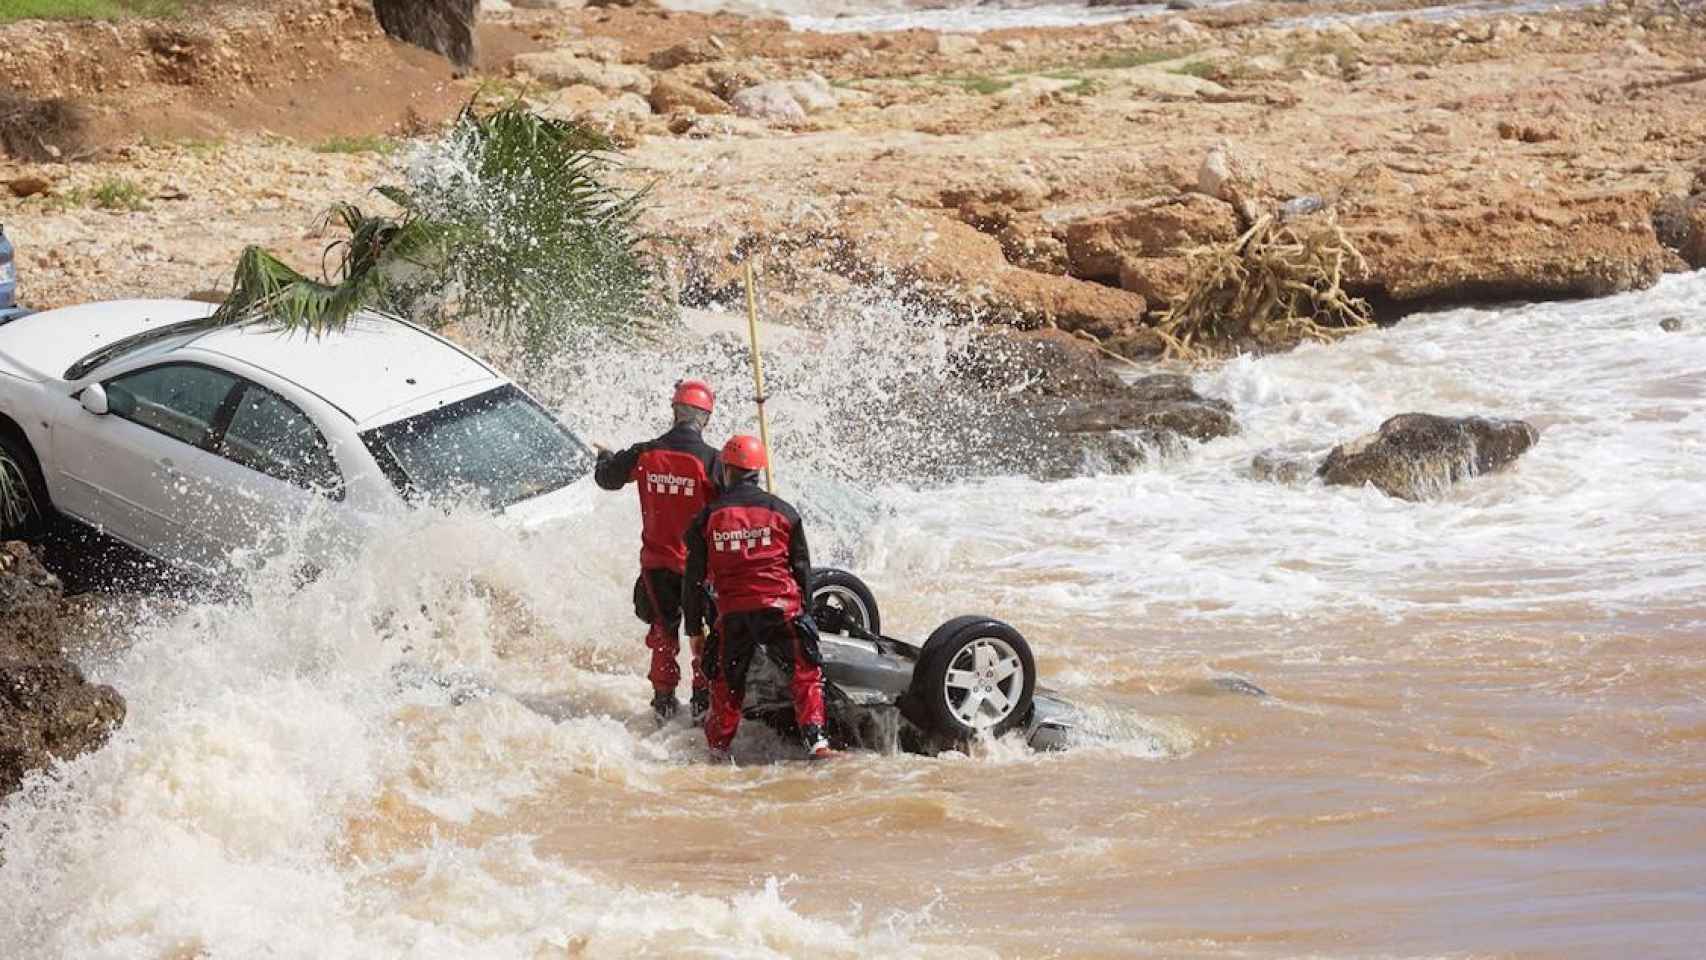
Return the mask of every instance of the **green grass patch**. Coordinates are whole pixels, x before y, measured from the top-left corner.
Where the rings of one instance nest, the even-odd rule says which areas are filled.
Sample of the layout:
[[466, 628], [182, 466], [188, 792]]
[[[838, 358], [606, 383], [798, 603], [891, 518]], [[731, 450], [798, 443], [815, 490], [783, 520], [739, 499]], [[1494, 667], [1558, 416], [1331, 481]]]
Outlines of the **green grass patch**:
[[988, 95], [1003, 91], [1013, 86], [1014, 79], [975, 74], [961, 76], [945, 76], [940, 78], [940, 82], [958, 87], [977, 94]]
[[0, 0], [0, 23], [29, 19], [112, 20], [137, 17], [176, 17], [184, 12], [184, 0]]
[[1085, 64], [1085, 68], [1107, 70], [1126, 69], [1153, 64], [1189, 55], [1176, 50], [1147, 49], [1141, 50], [1118, 51], [1101, 55]]
[[1169, 69], [1171, 73], [1190, 76], [1205, 79], [1211, 79], [1219, 74], [1219, 69], [1215, 64], [1205, 61], [1193, 61]]
[[130, 180], [120, 177], [109, 177], [91, 189], [79, 195], [85, 204], [103, 209], [136, 211], [146, 208], [147, 194], [143, 187]]
[[313, 147], [314, 152], [326, 154], [355, 154], [368, 153], [389, 154], [395, 152], [398, 146], [397, 142], [389, 138], [375, 135], [362, 135], [364, 136], [333, 137], [321, 142]]

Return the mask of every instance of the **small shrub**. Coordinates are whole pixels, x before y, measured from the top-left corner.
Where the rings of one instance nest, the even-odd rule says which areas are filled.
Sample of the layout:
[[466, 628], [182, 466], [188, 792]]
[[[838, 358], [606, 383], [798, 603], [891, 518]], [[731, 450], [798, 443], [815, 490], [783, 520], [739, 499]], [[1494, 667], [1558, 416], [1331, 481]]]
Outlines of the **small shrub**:
[[103, 209], [136, 211], [146, 208], [147, 193], [141, 186], [130, 180], [120, 177], [109, 177], [87, 192], [83, 197], [88, 205]]
[[35, 98], [6, 87], [0, 87], [0, 150], [20, 160], [44, 161], [66, 157], [80, 149], [85, 121], [81, 112], [67, 100], [60, 98]]

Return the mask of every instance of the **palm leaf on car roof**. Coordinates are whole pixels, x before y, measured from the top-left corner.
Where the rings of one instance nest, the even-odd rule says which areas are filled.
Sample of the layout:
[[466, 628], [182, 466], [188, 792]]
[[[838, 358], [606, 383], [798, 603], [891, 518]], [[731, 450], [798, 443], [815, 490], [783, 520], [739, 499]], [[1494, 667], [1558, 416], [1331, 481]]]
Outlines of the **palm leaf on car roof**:
[[235, 270], [231, 293], [213, 317], [221, 324], [263, 319], [316, 334], [340, 329], [364, 307], [403, 312], [410, 294], [422, 287], [461, 288], [460, 318], [481, 323], [501, 334], [521, 333], [530, 346], [569, 326], [628, 324], [653, 294], [651, 266], [639, 249], [635, 223], [645, 190], [627, 194], [607, 186], [601, 178], [611, 164], [608, 139], [578, 124], [542, 117], [513, 104], [484, 116], [466, 107], [447, 136], [467, 163], [451, 176], [415, 177], [408, 187], [381, 186], [376, 191], [403, 211], [399, 218], [371, 216], [352, 204], [335, 204], [324, 221], [348, 234], [326, 248], [339, 254], [335, 268], [315, 281], [259, 247], [246, 248]]

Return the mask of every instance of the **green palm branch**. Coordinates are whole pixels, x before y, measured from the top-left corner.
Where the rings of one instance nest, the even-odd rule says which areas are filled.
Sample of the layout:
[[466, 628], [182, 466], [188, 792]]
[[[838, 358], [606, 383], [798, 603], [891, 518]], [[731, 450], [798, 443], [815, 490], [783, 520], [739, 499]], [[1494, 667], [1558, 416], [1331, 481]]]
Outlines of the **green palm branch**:
[[0, 451], [0, 529], [20, 525], [35, 511], [35, 504], [22, 468], [4, 453]]
[[[542, 117], [513, 104], [485, 116], [466, 108], [448, 133], [446, 146], [459, 161], [450, 175], [416, 177], [406, 186], [383, 186], [375, 191], [400, 208], [400, 217], [373, 216], [348, 203], [329, 210], [325, 225], [346, 234], [327, 248], [320, 279], [309, 278], [261, 248], [246, 248], [235, 271], [231, 293], [215, 315], [216, 323], [233, 323], [262, 319], [318, 334], [341, 329], [361, 309], [380, 309], [431, 322], [453, 319], [521, 339], [533, 352], [545, 348], [570, 327], [628, 325], [645, 314], [653, 299], [653, 267], [642, 251], [635, 221], [646, 191], [624, 193], [604, 184], [612, 163], [609, 140], [576, 124]], [[456, 300], [454, 317], [442, 314], [442, 303]]]

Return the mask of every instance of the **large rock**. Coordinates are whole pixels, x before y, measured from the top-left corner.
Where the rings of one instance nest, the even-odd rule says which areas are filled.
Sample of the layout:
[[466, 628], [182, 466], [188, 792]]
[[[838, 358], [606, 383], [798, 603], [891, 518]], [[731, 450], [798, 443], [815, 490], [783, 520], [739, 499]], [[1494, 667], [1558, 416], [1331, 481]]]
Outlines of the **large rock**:
[[764, 83], [737, 91], [729, 100], [736, 114], [745, 117], [780, 123], [797, 123], [806, 120], [806, 111], [787, 84], [781, 83]]
[[981, 46], [978, 40], [974, 35], [944, 33], [936, 35], [934, 43], [935, 52], [941, 56], [952, 57], [964, 56], [977, 52]]
[[1186, 296], [1190, 291], [1190, 272], [1188, 259], [1180, 256], [1166, 257], [1124, 257], [1120, 260], [1119, 283], [1121, 288], [1142, 295], [1154, 310], [1165, 309]]
[[701, 115], [727, 114], [731, 111], [729, 105], [710, 92], [669, 77], [659, 77], [654, 83], [649, 100], [652, 110], [661, 115], [687, 109]]
[[0, 543], [0, 796], [17, 788], [25, 774], [98, 747], [125, 716], [124, 701], [111, 687], [87, 684], [80, 670], [63, 656], [59, 643], [61, 586], [58, 580], [41, 565], [23, 542]]
[[1370, 483], [1389, 496], [1412, 501], [1437, 496], [1457, 481], [1503, 469], [1538, 441], [1538, 430], [1521, 420], [1475, 417], [1459, 418], [1413, 413], [1395, 416], [1382, 423], [1377, 431], [1332, 449], [1316, 473], [1326, 484], [1360, 486]]
[[478, 6], [477, 0], [373, 0], [374, 12], [383, 30], [389, 35], [403, 41], [438, 53], [446, 57], [462, 72], [472, 70], [476, 57], [476, 35], [475, 28]]
[[988, 419], [975, 434], [1001, 439], [996, 449], [982, 451], [979, 459], [1042, 479], [1124, 470], [1184, 447], [1186, 441], [1206, 441], [1238, 431], [1229, 403], [1197, 394], [1187, 376], [1159, 373], [1129, 383], [1104, 361], [1104, 354], [1092, 343], [1054, 328], [1035, 331], [991, 330], [972, 338], [950, 361], [953, 374], [987, 390], [989, 400]]
[[656, 51], [647, 57], [647, 66], [656, 71], [668, 71], [680, 66], [712, 62], [723, 58], [723, 51], [702, 40], [691, 40]]
[[1696, 268], [1706, 268], [1706, 189], [1689, 196], [1675, 196], [1664, 199], [1655, 207], [1652, 219], [1656, 235], [1663, 245], [1675, 251], [1687, 265]]
[[1349, 278], [1366, 291], [1397, 301], [1597, 297], [1651, 286], [1660, 277], [1670, 256], [1657, 238], [1651, 218], [1652, 197], [1638, 193], [1562, 198], [1526, 195], [1517, 200], [1484, 202], [1472, 197], [1435, 196], [1352, 204], [1340, 220], [1367, 261], [1367, 270]]
[[653, 84], [650, 73], [642, 69], [618, 63], [605, 63], [582, 56], [572, 50], [561, 49], [517, 55], [513, 62], [514, 69], [552, 87], [589, 86], [611, 93], [632, 92], [643, 97], [650, 94]]
[[1124, 259], [1142, 257], [1171, 257], [1188, 248], [1208, 243], [1229, 241], [1237, 237], [1240, 223], [1230, 203], [1198, 193], [1144, 200], [1116, 212], [1084, 218], [1067, 224], [1062, 231], [1074, 275], [1087, 279], [1118, 280]]
[[1112, 431], [1145, 431], [1171, 434], [1196, 441], [1206, 441], [1234, 434], [1239, 430], [1230, 404], [1222, 400], [1202, 396], [1196, 392], [1189, 377], [1181, 374], [1153, 374], [1134, 382], [1126, 393], [1109, 399], [1073, 403], [1061, 409], [1056, 419], [1059, 429], [1067, 433], [1100, 433]]
[[897, 206], [848, 210], [835, 228], [836, 253], [833, 268], [856, 279], [901, 289], [958, 315], [1026, 327], [1055, 326], [1070, 332], [1082, 331], [1101, 339], [1117, 338], [1147, 328], [1141, 323], [1148, 304], [1136, 294], [1067, 276], [1043, 274], [1016, 267], [1007, 261], [1000, 241], [960, 221]]
[[1007, 394], [1020, 393], [1044, 398], [1067, 399], [1110, 399], [1127, 393], [1127, 384], [1104, 363], [1102, 355], [1092, 343], [1057, 328], [1033, 330], [991, 330], [973, 338], [954, 359], [954, 372], [979, 386]]

